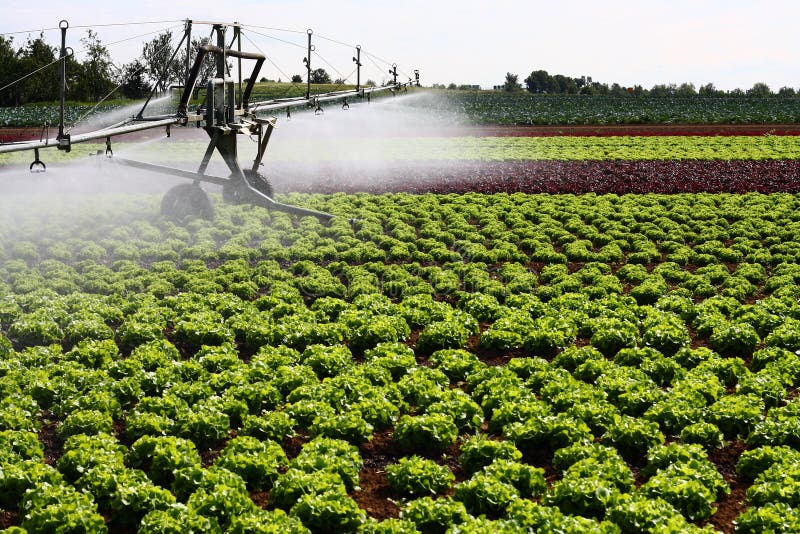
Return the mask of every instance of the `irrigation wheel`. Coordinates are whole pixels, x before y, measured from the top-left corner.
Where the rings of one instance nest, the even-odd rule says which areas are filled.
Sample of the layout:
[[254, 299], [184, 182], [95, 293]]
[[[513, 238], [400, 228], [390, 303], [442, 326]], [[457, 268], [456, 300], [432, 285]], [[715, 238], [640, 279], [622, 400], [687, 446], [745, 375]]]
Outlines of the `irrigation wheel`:
[[174, 220], [180, 223], [184, 223], [193, 218], [213, 219], [213, 206], [211, 200], [203, 189], [197, 184], [193, 183], [188, 183], [175, 186], [168, 190], [163, 197], [161, 205], [161, 212], [164, 216]]
[[[258, 205], [261, 198], [252, 192], [243, 181], [231, 179], [223, 187], [222, 195], [225, 201], [236, 204], [251, 202]], [[251, 186], [268, 197], [272, 198], [273, 194], [273, 189], [271, 184], [268, 179], [259, 173], [248, 169], [243, 171], [247, 181]]]

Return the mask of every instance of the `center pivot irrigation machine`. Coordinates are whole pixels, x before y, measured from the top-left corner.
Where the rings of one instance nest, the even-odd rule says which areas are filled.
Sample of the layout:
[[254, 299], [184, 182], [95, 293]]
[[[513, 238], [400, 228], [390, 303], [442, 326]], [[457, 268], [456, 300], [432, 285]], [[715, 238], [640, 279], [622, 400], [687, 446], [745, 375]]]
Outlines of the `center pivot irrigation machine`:
[[[60, 119], [57, 136], [53, 139], [0, 144], [0, 153], [33, 150], [36, 157], [30, 167], [32, 171], [44, 171], [46, 167], [39, 157], [39, 150], [52, 147], [69, 152], [73, 144], [102, 139], [106, 139], [106, 156], [113, 156], [111, 141], [113, 137], [156, 128], [165, 128], [168, 137], [172, 126], [204, 128], [210, 139], [197, 172], [115, 157], [110, 159], [115, 163], [168, 175], [191, 179], [192, 183], [180, 184], [167, 191], [160, 207], [164, 215], [181, 220], [194, 216], [210, 218], [213, 213], [211, 201], [199, 183], [204, 182], [222, 186], [223, 200], [236, 203], [246, 202], [298, 215], [312, 215], [326, 222], [332, 218], [331, 214], [280, 203], [274, 200], [270, 183], [259, 170], [277, 118], [262, 114], [285, 111], [288, 118], [293, 108], [312, 108], [318, 115], [325, 103], [340, 102], [345, 110], [349, 108], [348, 100], [363, 99], [368, 101], [373, 93], [388, 91], [395, 93], [419, 82], [419, 70], [414, 70], [414, 79], [399, 83], [396, 63], [389, 71], [393, 82], [379, 86], [361, 87], [361, 46], [355, 46], [356, 86], [352, 89], [311, 95], [312, 52], [316, 49], [312, 43], [312, 30], [307, 30], [308, 43], [307, 55], [303, 60], [307, 72], [305, 96], [251, 102], [250, 97], [266, 56], [261, 53], [246, 52], [241, 50], [242, 24], [186, 20], [183, 37], [172, 54], [169, 63], [173, 63], [182, 45], [186, 42], [185, 80], [176, 113], [164, 115], [144, 115], [156, 88], [163, 83], [169, 64], [137, 115], [99, 130], [73, 135], [65, 132], [64, 108], [67, 89], [66, 59], [73, 53], [66, 45], [67, 20], [59, 23], [61, 43], [59, 59], [60, 91]], [[192, 110], [189, 105], [199, 81], [201, 68], [208, 57], [213, 57], [215, 76], [206, 82], [204, 103]], [[243, 168], [239, 161], [237, 146], [238, 135], [257, 136], [258, 150], [251, 166]], [[209, 25], [216, 40], [216, 45], [207, 44], [199, 47], [192, 63], [190, 49], [192, 25]], [[218, 151], [231, 173], [228, 179], [205, 174], [214, 151]], [[248, 79], [242, 80], [242, 60], [256, 62]], [[235, 58], [238, 63], [238, 81], [231, 77], [227, 58]], [[231, 41], [226, 46], [226, 35], [229, 29], [233, 31]]]

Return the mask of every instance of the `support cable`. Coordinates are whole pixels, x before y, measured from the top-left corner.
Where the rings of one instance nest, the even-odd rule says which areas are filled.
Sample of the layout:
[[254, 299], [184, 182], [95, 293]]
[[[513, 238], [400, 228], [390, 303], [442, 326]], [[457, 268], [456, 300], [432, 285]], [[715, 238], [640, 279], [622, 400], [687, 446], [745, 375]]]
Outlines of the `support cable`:
[[327, 65], [334, 71], [338, 74], [340, 78], [344, 78], [344, 76], [341, 71], [340, 71], [317, 52], [313, 51], [314, 54], [318, 57]]
[[354, 45], [347, 43], [328, 37], [319, 34], [315, 34], [318, 38], [337, 44], [350, 48], [355, 48], [355, 45]]
[[[86, 25], [75, 25], [69, 27], [71, 28], [90, 28], [101, 27], [126, 26], [156, 24], [163, 24], [179, 22], [185, 22], [182, 20], [164, 20], [162, 21], [149, 21], [139, 22], [117, 23], [98, 24]], [[52, 27], [50, 28], [46, 28], [0, 33], [0, 36], [33, 33], [40, 33], [46, 31], [59, 30], [59, 27]]]
[[267, 34], [256, 31], [251, 29], [250, 31], [255, 34], [268, 38], [279, 41], [289, 45], [306, 50], [306, 46], [298, 44], [294, 42], [289, 41]]
[[[100, 100], [90, 109], [75, 121], [72, 124], [67, 130], [67, 134], [79, 123], [95, 111], [98, 107], [101, 104], [111, 96], [127, 81], [127, 77], [126, 77], [104, 97]], [[147, 68], [147, 65], [143, 65], [128, 75], [133, 75]], [[171, 41], [162, 47], [155, 52], [159, 53], [168, 47], [171, 48], [172, 42]]]
[[47, 68], [61, 61], [67, 57], [70, 57], [74, 54], [69, 54], [66, 56], [57, 58], [51, 62], [9, 83], [2, 87], [0, 87], [0, 92], [26, 79]]
[[296, 30], [280, 28], [269, 27], [247, 24], [248, 25], [242, 24], [241, 27], [254, 28], [273, 31], [280, 31], [289, 33], [306, 34], [306, 30]]
[[[286, 81], [291, 81], [291, 76], [287, 75], [260, 47], [245, 33], [243, 33], [244, 37], [263, 55], [264, 55], [269, 62], [288, 80]], [[296, 82], [292, 82], [280, 95], [272, 98], [277, 99], [282, 98], [296, 86], [299, 84]]]

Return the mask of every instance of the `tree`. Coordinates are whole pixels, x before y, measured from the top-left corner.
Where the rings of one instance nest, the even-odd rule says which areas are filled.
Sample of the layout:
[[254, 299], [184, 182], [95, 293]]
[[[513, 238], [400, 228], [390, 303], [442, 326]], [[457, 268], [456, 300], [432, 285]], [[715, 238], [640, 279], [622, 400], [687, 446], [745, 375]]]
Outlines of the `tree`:
[[369, 87], [374, 87], [376, 86], [376, 82], [374, 80], [370, 79], [369, 79], [365, 82], [364, 86]]
[[538, 70], [533, 72], [524, 80], [528, 91], [534, 93], [549, 93], [554, 92], [554, 83], [552, 77], [544, 70]]
[[57, 75], [58, 63], [54, 63], [57, 57], [56, 49], [48, 45], [41, 34], [36, 40], [28, 38], [25, 47], [18, 52], [20, 75], [30, 74], [47, 65], [51, 66], [32, 75], [17, 85], [20, 94], [19, 103], [41, 101], [57, 100], [60, 93], [60, 81]]
[[312, 84], [331, 84], [331, 79], [330, 75], [326, 72], [324, 68], [319, 68], [311, 71], [310, 79]]
[[693, 83], [688, 83], [684, 82], [678, 87], [676, 91], [676, 95], [681, 96], [694, 96], [698, 94]]
[[573, 78], [558, 74], [557, 74], [552, 77], [553, 87], [553, 92], [564, 94], [575, 94], [578, 92], [578, 88]]
[[753, 85], [751, 89], [747, 90], [746, 94], [749, 96], [763, 97], [770, 96], [773, 94], [771, 90], [767, 84], [762, 82], [758, 82]]
[[677, 91], [677, 86], [674, 84], [655, 84], [650, 90], [650, 96], [663, 97], [674, 96]]
[[520, 85], [518, 81], [518, 75], [507, 72], [503, 86], [503, 91], [508, 92], [516, 92], [521, 89]]
[[[209, 80], [216, 75], [216, 63], [213, 54], [206, 54], [200, 68], [196, 84], [204, 87]], [[177, 80], [183, 80], [184, 76], [183, 68], [186, 64], [186, 53], [184, 49], [178, 56], [176, 60]], [[190, 49], [192, 58], [196, 58], [199, 51], [200, 47], [210, 43], [210, 38], [204, 37], [199, 40], [192, 39]], [[231, 64], [229, 60], [226, 65], [230, 70]]]
[[145, 97], [151, 91], [151, 86], [147, 82], [145, 74], [146, 67], [141, 60], [136, 59], [130, 63], [124, 65], [122, 69], [121, 83], [120, 90], [123, 96], [127, 98], [136, 99]]
[[626, 96], [628, 93], [626, 88], [615, 82], [611, 86], [609, 90], [610, 94], [614, 96]]
[[296, 74], [291, 77], [291, 82], [294, 83], [302, 83], [303, 81], [303, 79], [301, 75], [300, 74]]
[[107, 48], [100, 41], [96, 32], [87, 28], [87, 36], [81, 39], [81, 43], [86, 51], [86, 59], [81, 65], [81, 74], [76, 85], [72, 89], [72, 97], [84, 100], [98, 100], [104, 97], [114, 89], [112, 70], [113, 64]]
[[779, 88], [778, 94], [779, 96], [786, 97], [793, 97], [797, 94], [794, 88], [786, 86]]
[[345, 84], [345, 80], [342, 78], [336, 78], [333, 83], [336, 84], [341, 85]]
[[[16, 52], [13, 47], [13, 38], [7, 38], [0, 36], [0, 86], [4, 86], [20, 78], [21, 75], [19, 61]], [[0, 105], [5, 106], [14, 106], [20, 104], [20, 88], [16, 84], [0, 92]]]
[[699, 88], [698, 93], [701, 96], [720, 96], [725, 93], [720, 90], [716, 89], [713, 83], [708, 83], [703, 85]]
[[[155, 37], [144, 45], [142, 53], [142, 60], [147, 66], [147, 77], [152, 84], [157, 84], [158, 91], [164, 91], [169, 84], [182, 80], [184, 76], [184, 65], [176, 60], [170, 65], [170, 59], [173, 53], [173, 48], [172, 44], [173, 36], [171, 30], [166, 30]], [[160, 78], [164, 76], [163, 80]]]

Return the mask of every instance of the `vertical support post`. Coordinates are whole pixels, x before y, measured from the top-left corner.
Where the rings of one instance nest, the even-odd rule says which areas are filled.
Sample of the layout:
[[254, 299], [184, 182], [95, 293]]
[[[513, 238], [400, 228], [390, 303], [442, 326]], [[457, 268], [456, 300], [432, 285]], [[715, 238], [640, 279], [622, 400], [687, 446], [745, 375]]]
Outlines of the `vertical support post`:
[[[238, 62], [238, 102], [236, 106], [237, 109], [241, 109], [243, 104], [242, 83], [242, 60], [240, 56], [237, 60]], [[234, 31], [234, 35], [237, 42], [237, 48], [238, 52], [241, 52], [241, 28], [238, 22], [235, 22]]]
[[393, 75], [393, 84], [397, 86], [397, 67], [396, 63], [392, 63], [392, 69], [389, 70], [389, 73]]
[[217, 46], [222, 50], [220, 54], [215, 54], [216, 64], [216, 76], [221, 82], [209, 84], [209, 89], [214, 91], [214, 108], [213, 113], [216, 125], [224, 125], [227, 121], [227, 115], [226, 110], [229, 105], [233, 106], [234, 102], [229, 102], [225, 81], [226, 75], [227, 57], [225, 53], [226, 45], [225, 40], [226, 26], [219, 24], [214, 26], [217, 36]]
[[307, 84], [306, 99], [310, 99], [311, 83], [311, 54], [314, 49], [311, 41], [313, 32], [313, 30], [309, 29], [307, 31], [308, 38], [307, 57], [303, 60], [306, 64], [307, 70]]
[[357, 71], [357, 75], [356, 92], [360, 91], [360, 70], [362, 65], [360, 61], [361, 49], [361, 45], [356, 45], [356, 57], [353, 57], [353, 60], [356, 64]]
[[[61, 43], [59, 69], [60, 79], [60, 110], [59, 129], [57, 139], [60, 140], [65, 138], [64, 130], [65, 114], [66, 79], [66, 59], [67, 55], [66, 48], [66, 34], [69, 24], [67, 20], [60, 20], [59, 27], [61, 31]], [[67, 139], [67, 147], [69, 144], [68, 137]]]
[[419, 87], [420, 87], [420, 74], [418, 69], [415, 69], [414, 71], [416, 86]]
[[186, 46], [186, 57], [184, 85], [184, 91], [188, 87], [189, 75], [191, 67], [191, 40], [192, 20], [187, 19], [185, 24]]
[[220, 54], [215, 54], [216, 64], [216, 77], [221, 79], [225, 78], [226, 57], [224, 52], [225, 48], [225, 26], [221, 25], [214, 25], [214, 29], [217, 37], [217, 46], [224, 51]]

